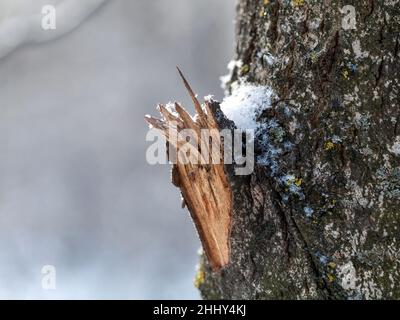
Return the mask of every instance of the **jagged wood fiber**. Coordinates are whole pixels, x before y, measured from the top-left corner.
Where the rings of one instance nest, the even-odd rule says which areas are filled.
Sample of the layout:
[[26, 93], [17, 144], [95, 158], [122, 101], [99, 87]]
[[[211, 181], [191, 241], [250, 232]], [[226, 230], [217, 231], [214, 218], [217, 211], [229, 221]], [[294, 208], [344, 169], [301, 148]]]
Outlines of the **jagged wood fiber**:
[[[222, 162], [223, 156], [221, 141], [219, 133], [219, 128], [210, 105], [211, 101], [205, 101], [204, 110], [186, 80], [178, 68], [178, 70], [193, 101], [197, 115], [193, 119], [179, 103], [175, 103], [175, 114], [162, 105], [157, 106], [163, 118], [162, 120], [147, 116], [146, 121], [155, 128], [161, 130], [169, 144], [177, 151], [178, 156], [172, 171], [172, 181], [180, 190], [194, 222], [205, 252], [214, 271], [218, 270], [229, 263], [230, 255], [230, 243], [232, 200], [232, 191]], [[193, 146], [188, 144], [186, 140], [180, 133], [183, 129], [192, 129], [196, 134], [193, 138]], [[211, 158], [205, 159], [204, 154], [212, 155], [215, 148], [219, 149], [221, 157], [219, 163], [211, 163]], [[211, 136], [211, 143], [201, 144], [201, 129], [208, 129]], [[190, 156], [200, 160], [199, 163], [192, 163], [186, 154], [179, 151], [185, 144], [190, 150]], [[209, 148], [208, 152], [202, 153], [199, 146]]]

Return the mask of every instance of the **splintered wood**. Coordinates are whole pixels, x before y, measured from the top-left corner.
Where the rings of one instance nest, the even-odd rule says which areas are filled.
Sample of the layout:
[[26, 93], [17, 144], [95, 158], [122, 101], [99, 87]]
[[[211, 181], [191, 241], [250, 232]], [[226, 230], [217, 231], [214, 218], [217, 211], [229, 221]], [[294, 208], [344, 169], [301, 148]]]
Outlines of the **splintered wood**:
[[[178, 70], [193, 101], [197, 116], [193, 119], [180, 104], [175, 103], [175, 112], [168, 110], [164, 105], [159, 105], [158, 109], [164, 119], [158, 119], [148, 116], [144, 119], [155, 128], [161, 130], [167, 141], [177, 152], [177, 161], [173, 164], [172, 177], [173, 183], [180, 188], [182, 195], [194, 222], [207, 257], [215, 272], [229, 263], [230, 255], [230, 238], [232, 214], [232, 191], [224, 169], [223, 158], [223, 152], [218, 152], [220, 162], [209, 158], [215, 156], [215, 150], [222, 151], [219, 128], [208, 101], [205, 101], [204, 110], [185, 78], [178, 68]], [[193, 144], [188, 144], [185, 138], [180, 137], [182, 130], [189, 129], [197, 134], [190, 138], [197, 140]], [[211, 144], [208, 138], [206, 143], [198, 141], [202, 138], [203, 129], [208, 129], [211, 137]], [[205, 152], [201, 148], [213, 149]], [[186, 152], [179, 152], [184, 147]]]

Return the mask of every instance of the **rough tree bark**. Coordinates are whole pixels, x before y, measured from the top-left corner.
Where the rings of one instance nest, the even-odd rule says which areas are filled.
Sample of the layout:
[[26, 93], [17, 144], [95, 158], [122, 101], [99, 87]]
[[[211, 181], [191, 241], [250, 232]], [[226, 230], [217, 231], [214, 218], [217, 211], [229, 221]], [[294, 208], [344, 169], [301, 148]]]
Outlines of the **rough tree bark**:
[[[268, 161], [258, 161], [252, 176], [229, 176], [233, 194], [231, 253], [229, 265], [218, 272], [212, 271], [206, 258], [202, 259], [196, 282], [204, 298], [251, 299], [400, 299], [400, 114], [399, 109], [400, 53], [400, 1], [393, 0], [240, 0], [237, 6], [237, 42], [235, 63], [227, 85], [228, 92], [247, 83], [269, 87], [274, 91], [271, 106], [258, 114], [257, 121], [260, 125], [257, 134], [256, 149], [257, 155], [267, 152], [261, 142], [263, 137], [268, 137], [268, 147], [280, 152], [270, 154]], [[352, 6], [355, 10], [355, 21], [352, 15]]]

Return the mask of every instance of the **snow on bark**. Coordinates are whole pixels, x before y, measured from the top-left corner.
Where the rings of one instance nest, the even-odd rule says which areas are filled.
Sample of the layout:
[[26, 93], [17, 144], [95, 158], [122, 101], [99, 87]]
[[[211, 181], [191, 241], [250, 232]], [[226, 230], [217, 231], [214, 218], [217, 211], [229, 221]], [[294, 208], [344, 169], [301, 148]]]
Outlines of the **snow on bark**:
[[[199, 287], [204, 298], [309, 299], [400, 299], [400, 181], [399, 150], [400, 122], [398, 97], [400, 89], [400, 31], [399, 1], [349, 1], [345, 3], [338, 0], [312, 1], [289, 1], [285, 0], [265, 1], [240, 0], [237, 9], [237, 51], [231, 67], [230, 79], [224, 78], [230, 96], [224, 100], [223, 110], [237, 125], [255, 128], [257, 166], [251, 177], [230, 177], [233, 188], [233, 220], [231, 264], [220, 273], [210, 273], [207, 263], [203, 263], [204, 281]], [[260, 86], [270, 93], [270, 101], [260, 107]]]

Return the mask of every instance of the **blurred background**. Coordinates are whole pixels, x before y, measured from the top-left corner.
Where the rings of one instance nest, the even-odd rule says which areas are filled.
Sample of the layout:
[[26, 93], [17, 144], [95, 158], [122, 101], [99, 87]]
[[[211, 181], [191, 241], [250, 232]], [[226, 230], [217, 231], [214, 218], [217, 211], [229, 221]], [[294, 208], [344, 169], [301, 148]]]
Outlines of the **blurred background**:
[[[145, 114], [156, 115], [156, 103], [178, 100], [189, 107], [189, 100], [175, 69], [178, 64], [200, 97], [213, 93], [218, 100], [223, 98], [219, 77], [227, 73], [226, 66], [233, 54], [235, 2], [231, 0], [134, 0], [84, 0], [0, 0], [0, 298], [68, 298], [151, 299], [200, 298], [193, 282], [200, 244], [187, 210], [180, 207], [180, 193], [170, 182], [169, 165], [148, 166], [144, 153], [150, 144], [144, 140], [148, 129], [143, 119]], [[45, 31], [41, 28], [41, 10], [43, 4], [54, 4], [57, 9], [57, 30]], [[43, 290], [41, 269], [45, 265], [54, 265], [56, 269], [56, 290]]]

